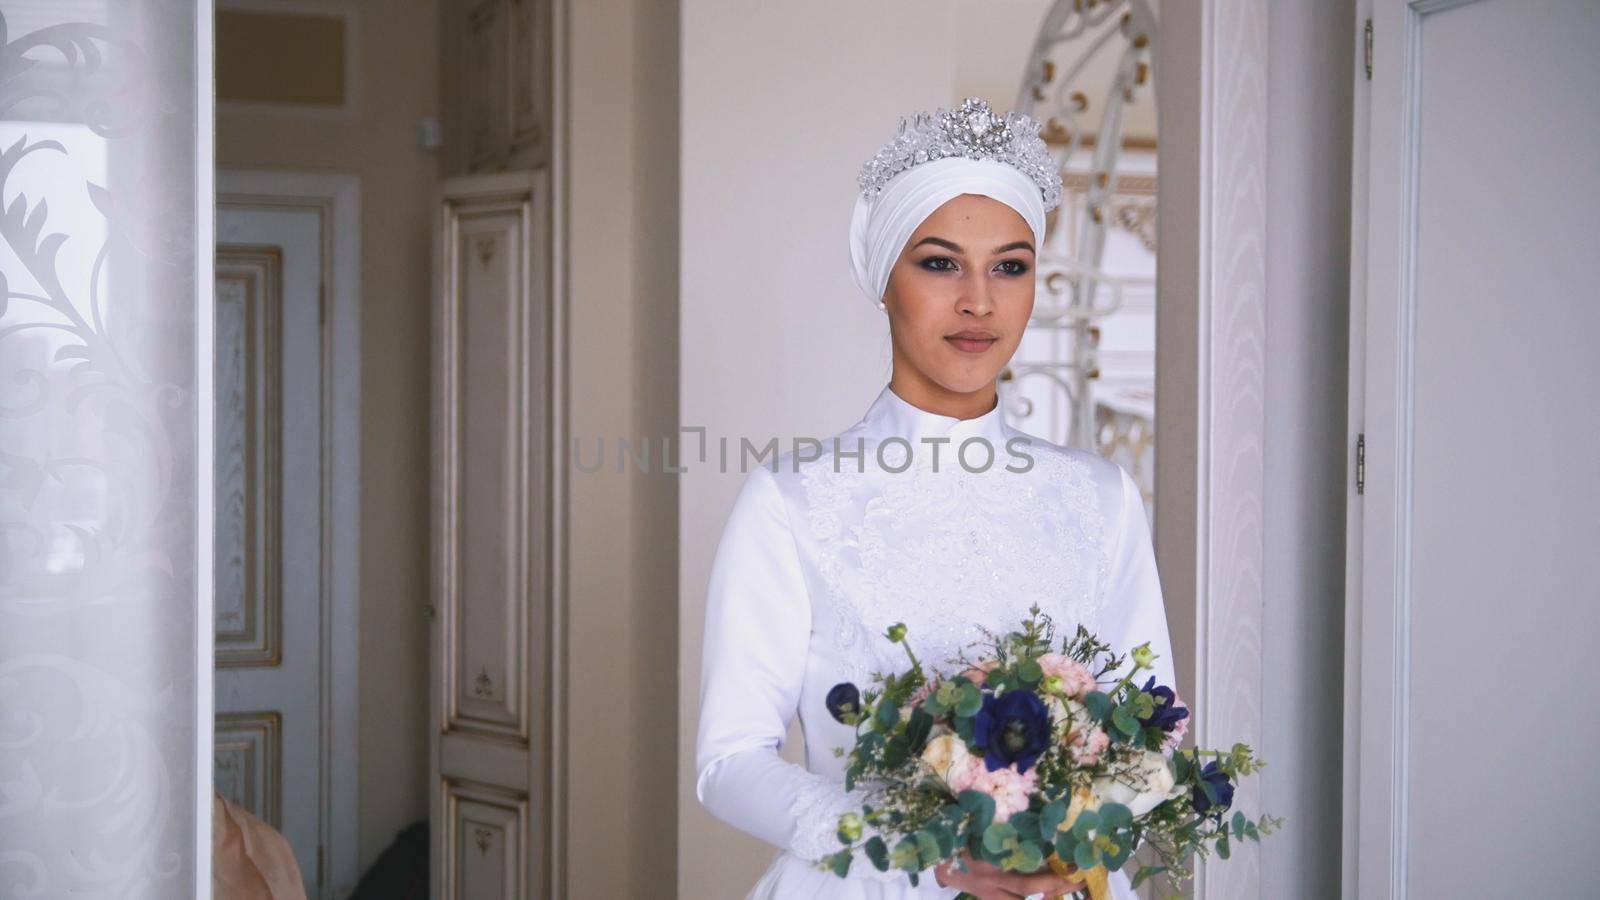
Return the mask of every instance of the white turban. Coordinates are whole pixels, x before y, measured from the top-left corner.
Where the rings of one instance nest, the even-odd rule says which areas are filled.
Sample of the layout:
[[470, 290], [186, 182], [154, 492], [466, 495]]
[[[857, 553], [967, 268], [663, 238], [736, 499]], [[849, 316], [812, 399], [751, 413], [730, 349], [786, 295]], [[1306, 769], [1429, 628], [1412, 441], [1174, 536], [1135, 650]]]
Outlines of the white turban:
[[1016, 209], [1032, 230], [1036, 252], [1043, 244], [1046, 222], [1046, 209], [1039, 186], [1014, 166], [990, 159], [949, 157], [913, 166], [892, 178], [874, 199], [857, 195], [850, 231], [850, 251], [853, 276], [858, 287], [880, 308], [892, 268], [910, 237], [928, 217], [949, 200], [966, 193], [987, 196]]

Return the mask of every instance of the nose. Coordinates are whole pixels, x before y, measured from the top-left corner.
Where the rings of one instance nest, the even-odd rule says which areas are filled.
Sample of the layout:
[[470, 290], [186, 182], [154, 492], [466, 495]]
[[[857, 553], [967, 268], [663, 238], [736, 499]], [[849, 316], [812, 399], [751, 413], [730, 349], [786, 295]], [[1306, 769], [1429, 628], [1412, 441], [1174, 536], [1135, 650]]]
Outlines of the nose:
[[980, 274], [963, 277], [957, 304], [958, 312], [980, 318], [989, 314], [993, 311], [989, 280]]

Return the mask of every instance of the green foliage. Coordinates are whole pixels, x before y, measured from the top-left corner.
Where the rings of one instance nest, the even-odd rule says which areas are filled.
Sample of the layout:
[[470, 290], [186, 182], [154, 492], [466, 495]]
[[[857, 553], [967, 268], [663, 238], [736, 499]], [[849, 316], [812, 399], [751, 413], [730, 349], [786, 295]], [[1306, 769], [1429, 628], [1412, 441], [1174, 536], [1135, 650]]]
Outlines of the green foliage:
[[[1038, 787], [1031, 806], [998, 823], [994, 798], [973, 790], [952, 797], [942, 775], [919, 759], [936, 735], [955, 735], [975, 757], [984, 753], [973, 741], [974, 720], [987, 696], [1018, 690], [1037, 691], [1057, 717], [1060, 679], [1046, 679], [1039, 657], [1056, 649], [1052, 622], [1035, 608], [1019, 629], [1000, 636], [984, 631], [988, 644], [979, 658], [950, 661], [954, 667], [982, 668], [986, 673], [983, 687], [961, 674], [931, 679], [924, 674], [906, 632], [899, 627], [884, 634], [901, 645], [910, 665], [904, 672], [874, 676], [875, 687], [861, 691], [854, 746], [844, 753], [846, 788], [868, 787], [872, 801], [840, 820], [837, 835], [844, 849], [821, 860], [819, 867], [845, 876], [858, 849], [878, 872], [901, 871], [913, 882], [920, 872], [965, 853], [1014, 872], [1039, 872], [1052, 852], [1082, 868], [1102, 866], [1114, 871], [1133, 864], [1133, 851], [1146, 848], [1132, 878], [1139, 886], [1158, 878], [1175, 888], [1191, 876], [1195, 858], [1227, 857], [1239, 840], [1258, 841], [1283, 823], [1266, 815], [1254, 821], [1237, 809], [1225, 820], [1193, 813], [1191, 791], [1216, 801], [1215, 789], [1200, 779], [1201, 769], [1212, 761], [1234, 781], [1263, 767], [1248, 745], [1237, 744], [1228, 750], [1186, 749], [1166, 754], [1164, 732], [1140, 725], [1157, 706], [1123, 671], [1125, 660], [1083, 628], [1060, 644], [1060, 652], [1087, 668], [1101, 687], [1080, 698], [1086, 717], [1072, 704], [1072, 719], [1057, 719], [1053, 740], [1033, 765]], [[1127, 806], [1111, 802], [1080, 813], [1070, 828], [1062, 830], [1074, 794], [1109, 776], [1138, 791], [1137, 768], [1147, 751], [1165, 754], [1177, 788], [1169, 799], [1135, 819]], [[1102, 729], [1112, 742], [1096, 763], [1081, 764], [1066, 749], [1072, 730]]]
[[887, 846], [882, 837], [874, 835], [863, 846], [868, 859], [878, 871], [887, 871], [889, 867], [889, 858]]
[[835, 854], [829, 858], [829, 862], [832, 872], [841, 878], [847, 876], [850, 867], [853, 860], [853, 855], [850, 850], [846, 849]]
[[889, 862], [892, 867], [909, 872], [915, 872], [921, 869], [921, 855], [914, 838], [908, 836], [901, 839], [895, 846], [890, 855]]
[[1039, 828], [1042, 840], [1053, 841], [1056, 833], [1065, 818], [1068, 805], [1065, 800], [1059, 799], [1045, 805], [1039, 816]]
[[1102, 725], [1107, 724], [1116, 705], [1107, 694], [1099, 691], [1092, 691], [1085, 696], [1083, 702], [1091, 717], [1098, 723]]
[[961, 792], [956, 801], [970, 816], [968, 827], [971, 833], [983, 835], [993, 821], [995, 809], [994, 799], [988, 795], [977, 791], [968, 790]]
[[958, 717], [969, 718], [977, 713], [982, 707], [983, 695], [981, 690], [970, 682], [963, 682], [959, 690], [960, 695], [955, 707], [955, 712]]

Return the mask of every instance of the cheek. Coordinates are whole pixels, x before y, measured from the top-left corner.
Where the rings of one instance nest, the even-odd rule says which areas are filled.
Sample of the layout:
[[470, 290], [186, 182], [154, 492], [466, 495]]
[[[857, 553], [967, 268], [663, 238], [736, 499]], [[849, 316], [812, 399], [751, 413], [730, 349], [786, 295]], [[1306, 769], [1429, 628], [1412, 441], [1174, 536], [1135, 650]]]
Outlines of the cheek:
[[1001, 314], [1011, 330], [1020, 330], [1027, 322], [1032, 313], [1035, 300], [1036, 286], [1031, 272], [1010, 282], [996, 294], [1005, 298], [1004, 302], [999, 305]]

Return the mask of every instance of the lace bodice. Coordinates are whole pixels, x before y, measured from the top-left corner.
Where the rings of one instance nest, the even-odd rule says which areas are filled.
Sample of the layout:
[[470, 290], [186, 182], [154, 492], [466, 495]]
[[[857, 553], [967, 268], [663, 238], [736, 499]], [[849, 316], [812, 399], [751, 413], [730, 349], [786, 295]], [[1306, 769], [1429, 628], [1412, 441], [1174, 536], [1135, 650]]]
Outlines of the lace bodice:
[[[703, 654], [701, 718], [697, 749], [697, 796], [719, 817], [807, 860], [837, 851], [837, 816], [861, 802], [842, 791], [842, 763], [833, 748], [849, 746], [854, 733], [828, 716], [823, 697], [841, 680], [867, 687], [872, 673], [903, 670], [905, 651], [882, 636], [890, 624], [905, 623], [909, 642], [926, 665], [946, 670], [988, 630], [1012, 628], [1036, 604], [1065, 631], [1082, 622], [1123, 650], [1148, 639], [1169, 666], [1168, 636], [1141, 497], [1128, 474], [1103, 458], [1036, 440], [1005, 425], [997, 408], [975, 419], [962, 420], [921, 411], [885, 387], [860, 423], [809, 454], [790, 453], [748, 473], [717, 550], [709, 589]], [[784, 761], [777, 752], [797, 712], [807, 746], [805, 768]], [[852, 878], [905, 879], [862, 865], [852, 867]], [[1171, 668], [1157, 674], [1171, 684]]]
[[811, 554], [825, 590], [830, 637], [840, 664], [853, 680], [865, 680], [874, 665], [897, 666], [906, 662], [899, 649], [880, 639], [887, 625], [901, 621], [926, 664], [942, 669], [984, 636], [982, 630], [1020, 621], [1034, 603], [1062, 622], [1090, 621], [1101, 601], [1107, 558], [1104, 542], [1105, 516], [1096, 497], [1089, 461], [1054, 449], [1033, 455], [1039, 477], [1026, 477], [997, 467], [977, 473], [952, 464], [937, 468], [926, 453], [903, 473], [863, 472], [838, 464], [831, 454], [800, 467]]

